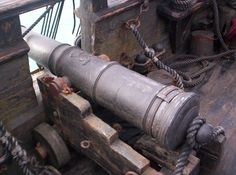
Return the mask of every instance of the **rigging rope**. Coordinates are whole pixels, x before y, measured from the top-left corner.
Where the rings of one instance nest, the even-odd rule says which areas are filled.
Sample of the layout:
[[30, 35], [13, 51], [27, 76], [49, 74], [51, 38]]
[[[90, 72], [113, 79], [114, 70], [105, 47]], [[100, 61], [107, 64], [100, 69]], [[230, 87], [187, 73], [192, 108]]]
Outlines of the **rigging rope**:
[[[61, 19], [62, 12], [64, 5], [64, 0], [62, 0], [57, 3], [58, 4], [57, 7], [54, 17], [53, 16], [54, 13], [54, 8], [55, 4], [48, 7], [47, 6], [45, 12], [39, 16], [36, 20], [22, 35], [24, 37], [42, 20], [43, 18], [43, 21], [41, 29], [41, 34], [48, 37], [55, 39], [57, 34], [58, 28], [60, 21], [60, 17]], [[52, 20], [52, 16], [53, 18]]]
[[211, 3], [213, 3], [214, 19], [216, 33], [219, 40], [222, 46], [225, 51], [229, 51], [229, 49], [224, 40], [221, 33], [220, 28], [219, 16], [219, 12], [218, 5], [216, 0], [212, 0], [213, 2]]
[[40, 16], [26, 31], [21, 35], [24, 37], [39, 23], [42, 19], [43, 17], [44, 19], [45, 15], [47, 15], [49, 11], [54, 7], [52, 6], [50, 6], [50, 7], [46, 9], [46, 11], [42, 14]]
[[155, 55], [155, 51], [147, 46], [147, 45], [141, 36], [138, 30], [137, 31], [137, 26], [131, 23], [130, 28], [137, 40], [139, 44], [144, 51], [146, 56], [150, 58], [154, 62], [157, 67], [164, 70], [170, 74], [172, 75], [176, 82], [177, 87], [184, 89], [184, 87], [181, 76], [173, 69], [166, 65], [158, 59]]

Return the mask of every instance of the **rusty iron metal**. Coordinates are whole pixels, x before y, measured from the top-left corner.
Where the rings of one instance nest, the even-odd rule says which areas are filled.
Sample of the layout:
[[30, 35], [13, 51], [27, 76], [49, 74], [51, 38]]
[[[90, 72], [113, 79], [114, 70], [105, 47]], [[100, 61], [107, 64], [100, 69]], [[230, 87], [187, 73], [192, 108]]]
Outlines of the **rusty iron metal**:
[[98, 56], [99, 58], [105, 61], [111, 61], [111, 60], [106, 54], [102, 54]]
[[41, 143], [38, 142], [36, 145], [35, 149], [39, 155], [41, 159], [45, 160], [47, 156], [47, 149], [46, 151], [45, 147], [42, 146]]
[[64, 77], [59, 77], [57, 78], [51, 77], [45, 76], [47, 77], [44, 77], [43, 81], [48, 84], [49, 84], [50, 89], [50, 93], [54, 96], [58, 96], [59, 93], [67, 94], [71, 94], [73, 91], [73, 90], [70, 86], [70, 80], [69, 82], [68, 78]]
[[120, 132], [123, 130], [122, 126], [118, 123], [114, 123], [112, 127], [119, 133]]
[[119, 63], [123, 66], [129, 68], [127, 69], [132, 69], [134, 65], [134, 60], [131, 58], [125, 53], [121, 53], [120, 60], [119, 58]]
[[133, 19], [129, 19], [126, 23], [125, 21], [125, 25], [127, 29], [131, 29], [130, 26], [133, 25], [134, 25], [138, 28], [140, 27], [141, 23], [140, 19], [143, 14], [149, 10], [149, 1], [145, 0], [140, 6], [139, 14], [137, 14], [137, 17]]
[[46, 76], [45, 76], [42, 78], [44, 82], [44, 83], [48, 84], [52, 82], [53, 82], [54, 79], [55, 78], [48, 75]]

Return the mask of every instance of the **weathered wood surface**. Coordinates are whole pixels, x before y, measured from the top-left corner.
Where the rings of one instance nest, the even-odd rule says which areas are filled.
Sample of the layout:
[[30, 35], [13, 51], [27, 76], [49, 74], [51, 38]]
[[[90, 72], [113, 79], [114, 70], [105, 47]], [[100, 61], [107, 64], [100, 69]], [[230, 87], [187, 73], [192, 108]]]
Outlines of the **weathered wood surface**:
[[78, 171], [79, 173], [79, 175], [109, 175], [103, 169], [91, 160], [87, 158], [80, 154], [73, 155], [77, 157], [76, 160], [71, 160], [69, 164], [69, 165], [66, 166], [65, 170], [61, 170], [61, 173], [64, 175], [78, 175]]
[[22, 56], [17, 58], [16, 58], [6, 62], [1, 63], [0, 66], [0, 85], [1, 83], [0, 90], [0, 116], [1, 120], [6, 121], [8, 121], [13, 119], [20, 114], [38, 105], [37, 104], [35, 93], [33, 87], [32, 79], [30, 74], [28, 61], [28, 57], [26, 56]]
[[145, 155], [150, 158], [150, 157], [156, 161], [154, 162], [157, 162], [166, 167], [169, 169], [173, 170], [175, 166], [175, 164], [179, 154], [178, 152], [170, 151], [168, 151], [158, 146], [155, 140], [149, 136], [145, 135], [139, 139], [135, 145], [135, 148], [141, 151]]
[[[2, 121], [6, 122], [10, 120], [13, 120], [18, 117], [17, 116], [26, 111], [38, 105], [37, 104], [37, 103], [33, 88], [32, 87], [28, 88], [22, 89], [19, 91], [16, 89], [17, 92], [16, 92], [5, 98], [0, 100], [0, 113], [1, 111], [0, 117]], [[22, 87], [23, 86], [19, 87], [22, 88]]]
[[24, 56], [18, 57], [7, 62], [0, 64], [0, 82], [1, 84], [0, 89], [0, 93], [1, 93], [22, 83], [26, 80], [31, 77], [29, 69], [28, 57], [26, 55]]
[[200, 95], [201, 102], [200, 105], [200, 112], [201, 116], [205, 117], [209, 123], [210, 123], [214, 126], [220, 125], [220, 126], [224, 127], [227, 139], [221, 151], [212, 150], [212, 153], [210, 161], [206, 161], [209, 159], [206, 159], [207, 155], [205, 154], [206, 157], [203, 157], [203, 162], [204, 168], [208, 169], [208, 171], [204, 171], [200, 174], [207, 175], [228, 175], [235, 174], [236, 170], [236, 133], [236, 90], [235, 86], [236, 84], [235, 72], [236, 68], [236, 63], [231, 60], [221, 60], [220, 64], [216, 66], [210, 78], [207, 83], [203, 85], [200, 89], [195, 91]]
[[21, 144], [25, 147], [23, 148], [31, 149], [35, 146], [35, 142], [34, 142], [32, 134], [32, 130], [41, 123], [46, 121], [45, 116], [43, 105], [39, 105], [35, 107], [34, 107], [27, 111], [18, 115], [14, 120], [9, 120], [6, 124], [6, 128], [18, 139], [22, 142]]
[[[57, 97], [51, 97], [47, 86], [45, 86], [43, 80], [39, 79], [40, 88], [43, 94], [44, 99], [47, 105], [50, 104], [53, 109], [57, 111], [58, 117], [54, 118], [54, 122], [61, 128], [65, 139], [78, 151], [83, 153], [105, 169], [110, 173], [116, 175], [124, 174], [129, 171], [133, 171], [139, 174], [147, 174], [146, 171], [150, 171], [149, 164], [149, 160], [144, 157], [135, 151], [129, 146], [123, 142], [118, 138], [118, 132], [111, 127], [93, 114], [89, 102], [81, 97], [74, 93], [67, 95], [61, 94]], [[83, 142], [89, 143], [87, 148], [83, 146]], [[158, 174], [158, 172], [152, 169], [151, 170]]]
[[[136, 18], [138, 16], [140, 9], [140, 1], [136, 0], [132, 0], [128, 1], [123, 4], [114, 7], [101, 10], [95, 13], [89, 8], [89, 3], [85, 1], [81, 1], [81, 5], [79, 11], [81, 21], [82, 29], [82, 48], [91, 53], [98, 54], [96, 55], [104, 54], [108, 55], [112, 60], [120, 61], [121, 57], [125, 55], [132, 60], [136, 54], [140, 53], [142, 49], [141, 49], [131, 31], [126, 28], [125, 24], [128, 20]], [[169, 40], [166, 29], [164, 20], [159, 16], [157, 15], [156, 8], [158, 1], [150, 1], [150, 8], [148, 13], [144, 13], [141, 17], [141, 25], [139, 28], [141, 34], [149, 46], [158, 42], [162, 42], [167, 50], [170, 48], [169, 44]]]
[[[1, 51], [0, 57], [2, 57], [6, 55], [7, 51], [8, 48], [12, 48], [13, 47], [17, 44], [20, 43], [25, 47], [27, 48], [28, 47], [23, 44], [20, 42], [24, 40], [23, 39], [21, 35], [21, 31], [20, 22], [19, 16], [15, 16], [10, 18], [1, 20], [1, 17], [0, 20], [0, 53]], [[18, 50], [16, 49], [13, 51], [11, 52], [15, 52]], [[1, 8], [1, 4], [0, 6]]]
[[[6, 126], [15, 136], [23, 141], [27, 140], [30, 141], [30, 131], [38, 124], [42, 121], [44, 114], [41, 106], [40, 110], [37, 102], [30, 72], [27, 53], [29, 49], [27, 45], [24, 41], [21, 35], [21, 30], [20, 21], [18, 16], [14, 16], [6, 19], [1, 19], [1, 10], [0, 11], [0, 119]], [[4, 8], [1, 6], [5, 1], [0, 1], [0, 9]], [[10, 3], [11, 1], [7, 1]]]
[[[162, 171], [166, 172], [167, 175], [167, 169], [170, 174], [175, 168], [176, 162], [178, 158], [179, 154], [179, 152], [177, 151], [169, 151], [160, 147], [154, 139], [147, 135], [145, 135], [142, 137], [136, 142], [135, 147], [136, 149], [141, 151], [143, 155], [144, 155], [151, 160], [159, 164], [164, 167], [164, 170]], [[184, 171], [184, 175], [197, 175], [199, 172], [200, 164], [200, 160], [192, 153], [189, 157], [189, 162]]]
[[54, 4], [54, 3], [60, 1], [58, 0], [1, 0], [0, 3], [0, 19], [8, 18], [8, 17], [12, 16], [16, 16], [23, 13], [34, 10], [47, 5]]

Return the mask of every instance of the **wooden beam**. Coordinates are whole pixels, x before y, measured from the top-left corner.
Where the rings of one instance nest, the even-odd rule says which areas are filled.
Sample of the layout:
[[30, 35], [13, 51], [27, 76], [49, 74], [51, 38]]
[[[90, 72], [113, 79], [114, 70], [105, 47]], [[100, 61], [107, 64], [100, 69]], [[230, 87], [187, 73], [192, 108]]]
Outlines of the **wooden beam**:
[[1, 0], [0, 3], [0, 20], [14, 16], [18, 16], [20, 14], [27, 12], [43, 7], [47, 5], [49, 5], [56, 4], [54, 3], [61, 1], [59, 0]]

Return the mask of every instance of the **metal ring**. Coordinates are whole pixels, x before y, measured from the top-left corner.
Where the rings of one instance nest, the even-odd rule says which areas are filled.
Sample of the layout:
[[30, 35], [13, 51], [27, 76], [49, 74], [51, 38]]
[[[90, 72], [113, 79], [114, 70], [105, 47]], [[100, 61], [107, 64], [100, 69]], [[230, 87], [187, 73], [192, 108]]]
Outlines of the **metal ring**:
[[141, 23], [139, 19], [137, 18], [135, 19], [131, 19], [127, 21], [125, 25], [127, 27], [125, 28], [131, 29], [131, 25], [133, 25], [137, 28], [140, 27]]
[[92, 142], [88, 140], [84, 140], [80, 142], [80, 146], [84, 149], [88, 149], [90, 147], [91, 143]]
[[139, 175], [135, 172], [133, 171], [129, 171], [124, 174], [126, 175]]

